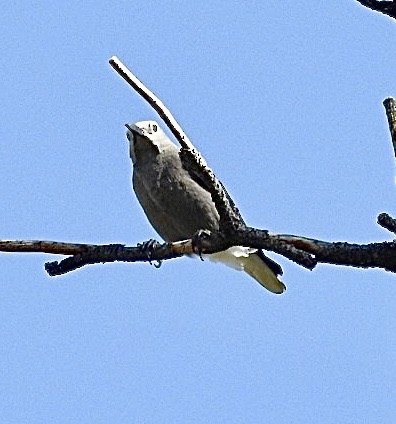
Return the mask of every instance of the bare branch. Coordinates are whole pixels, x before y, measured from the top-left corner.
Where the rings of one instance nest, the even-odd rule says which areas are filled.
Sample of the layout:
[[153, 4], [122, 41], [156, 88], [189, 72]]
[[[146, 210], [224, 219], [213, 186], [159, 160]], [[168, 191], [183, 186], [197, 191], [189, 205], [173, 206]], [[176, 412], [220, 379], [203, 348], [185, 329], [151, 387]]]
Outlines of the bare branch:
[[313, 254], [317, 262], [366, 268], [374, 267], [381, 268], [392, 272], [396, 272], [396, 242], [390, 242], [374, 243], [362, 245], [343, 242], [326, 242], [318, 240], [301, 237], [279, 235], [280, 239], [287, 243], [289, 243], [300, 249]]
[[378, 224], [385, 228], [386, 229], [396, 234], [396, 219], [393, 218], [386, 213], [382, 213], [378, 216], [377, 220]]
[[357, 0], [359, 3], [366, 7], [371, 9], [372, 10], [380, 12], [389, 16], [393, 18], [396, 18], [396, 2], [391, 0]]
[[385, 108], [388, 121], [391, 138], [394, 150], [395, 158], [396, 156], [396, 102], [394, 98], [390, 97], [387, 97], [383, 102], [383, 104]]
[[192, 254], [193, 252], [191, 240], [172, 243], [158, 244], [151, 249], [149, 253], [141, 246], [133, 247], [128, 247], [118, 244], [90, 246], [87, 250], [81, 253], [64, 259], [60, 261], [49, 262], [45, 264], [45, 269], [50, 276], [60, 275], [77, 269], [89, 264], [120, 261], [127, 262], [147, 261], [151, 263], [153, 261], [160, 261], [179, 257], [185, 254]]
[[153, 261], [169, 259], [179, 257], [185, 254], [193, 254], [194, 252], [191, 240], [180, 241], [169, 244], [160, 245], [151, 252], [149, 256], [140, 246], [134, 247], [127, 247], [121, 244], [97, 245], [89, 244], [69, 243], [53, 241], [27, 240], [0, 240], [0, 252], [43, 253], [65, 255], [74, 255], [59, 262], [56, 261], [45, 264], [45, 268], [49, 275], [53, 276], [63, 274], [81, 267], [88, 264], [121, 261], [131, 262], [142, 261]]
[[176, 120], [160, 99], [143, 84], [120, 60], [115, 55], [109, 59], [109, 63], [113, 68], [134, 90], [138, 92], [140, 96], [144, 98], [159, 115], [166, 124], [172, 133], [179, 142], [183, 148], [190, 149], [194, 149], [194, 147], [190, 140]]
[[[133, 247], [128, 247], [119, 244], [101, 245], [91, 245], [64, 243], [49, 241], [0, 241], [0, 251], [11, 252], [38, 252], [58, 254], [73, 255], [60, 261], [46, 263], [45, 268], [49, 275], [53, 276], [63, 274], [77, 269], [89, 264], [119, 261], [128, 262], [144, 261], [149, 262], [166, 260], [196, 253], [215, 253], [236, 245], [248, 246], [275, 252], [309, 269], [313, 269], [317, 263], [325, 263], [367, 268], [372, 267], [380, 268], [396, 273], [396, 241], [366, 244], [361, 245], [344, 242], [328, 242], [294, 235], [274, 234], [267, 231], [249, 227], [243, 227], [234, 231], [222, 232], [221, 231], [208, 234], [198, 243], [195, 239], [163, 244], [156, 243], [149, 252], [141, 246]], [[381, 214], [377, 219], [386, 227], [394, 228], [396, 220], [385, 214]]]
[[42, 253], [70, 255], [74, 255], [82, 253], [92, 248], [98, 247], [97, 245], [70, 243], [51, 241], [27, 240], [0, 240], [0, 251], [7, 252], [19, 252]]

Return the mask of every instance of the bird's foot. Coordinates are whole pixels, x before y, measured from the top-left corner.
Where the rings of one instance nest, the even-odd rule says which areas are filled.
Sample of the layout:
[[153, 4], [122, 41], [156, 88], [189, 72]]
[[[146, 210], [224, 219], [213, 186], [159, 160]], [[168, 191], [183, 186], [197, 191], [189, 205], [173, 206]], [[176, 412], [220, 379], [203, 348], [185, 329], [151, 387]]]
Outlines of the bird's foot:
[[152, 254], [155, 249], [161, 245], [162, 244], [153, 239], [140, 243], [136, 244], [140, 249], [140, 250], [146, 254], [150, 265], [154, 265], [154, 267], [158, 268], [161, 266], [162, 262], [161, 260], [156, 260], [156, 263], [153, 264], [152, 259]]
[[203, 257], [202, 256], [202, 252], [203, 248], [204, 240], [210, 237], [211, 233], [209, 230], [206, 230], [203, 229], [199, 230], [193, 235], [192, 240], [192, 244], [194, 253], [198, 254], [201, 260], [204, 261]]

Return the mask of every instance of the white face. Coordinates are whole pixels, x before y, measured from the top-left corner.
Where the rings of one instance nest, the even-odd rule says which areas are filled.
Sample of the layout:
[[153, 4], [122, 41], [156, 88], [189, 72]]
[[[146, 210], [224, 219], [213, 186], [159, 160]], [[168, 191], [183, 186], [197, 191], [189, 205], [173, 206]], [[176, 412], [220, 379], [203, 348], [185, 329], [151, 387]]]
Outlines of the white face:
[[136, 161], [136, 155], [135, 148], [136, 140], [140, 137], [149, 141], [157, 150], [160, 153], [162, 150], [160, 146], [166, 139], [166, 135], [159, 126], [157, 122], [153, 121], [142, 121], [132, 124], [126, 124], [127, 128], [126, 136], [130, 144], [130, 156], [134, 164]]
[[142, 129], [143, 133], [154, 136], [156, 132], [157, 133], [159, 129], [159, 128], [158, 124], [154, 121], [141, 121], [143, 122], [139, 122], [136, 124], [135, 125]]
[[155, 121], [142, 121], [132, 124], [127, 124], [128, 131], [127, 132], [127, 137], [129, 141], [131, 141], [134, 133], [138, 134], [149, 139], [154, 143], [156, 139], [157, 139], [164, 134], [162, 130], [159, 126]]

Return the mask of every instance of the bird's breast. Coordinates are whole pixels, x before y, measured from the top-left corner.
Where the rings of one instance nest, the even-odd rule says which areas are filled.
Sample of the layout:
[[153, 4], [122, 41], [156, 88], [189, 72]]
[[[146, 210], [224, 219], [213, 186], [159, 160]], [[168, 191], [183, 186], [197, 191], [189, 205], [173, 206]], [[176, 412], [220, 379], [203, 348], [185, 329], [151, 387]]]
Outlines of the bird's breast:
[[189, 238], [197, 231], [201, 229], [217, 230], [219, 217], [209, 193], [197, 184], [179, 162], [169, 164], [164, 161], [159, 161], [155, 163], [146, 163], [140, 166], [135, 166], [133, 176], [133, 187], [137, 197], [148, 219], [157, 232], [167, 241], [174, 241]]

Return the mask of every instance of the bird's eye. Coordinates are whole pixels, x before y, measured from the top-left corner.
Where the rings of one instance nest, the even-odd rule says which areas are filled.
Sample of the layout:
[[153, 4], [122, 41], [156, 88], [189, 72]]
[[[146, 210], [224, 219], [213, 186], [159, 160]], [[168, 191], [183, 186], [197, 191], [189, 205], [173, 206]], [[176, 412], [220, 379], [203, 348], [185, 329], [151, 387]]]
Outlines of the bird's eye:
[[152, 128], [154, 132], [156, 132], [158, 128], [157, 125], [154, 124]]

